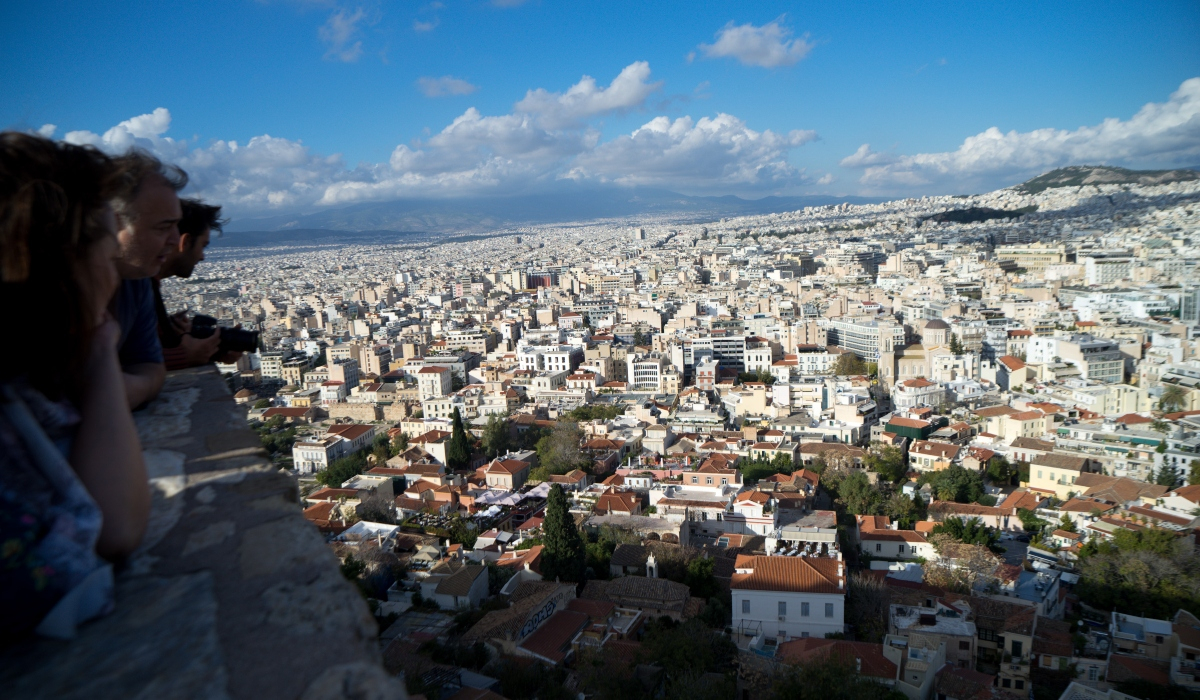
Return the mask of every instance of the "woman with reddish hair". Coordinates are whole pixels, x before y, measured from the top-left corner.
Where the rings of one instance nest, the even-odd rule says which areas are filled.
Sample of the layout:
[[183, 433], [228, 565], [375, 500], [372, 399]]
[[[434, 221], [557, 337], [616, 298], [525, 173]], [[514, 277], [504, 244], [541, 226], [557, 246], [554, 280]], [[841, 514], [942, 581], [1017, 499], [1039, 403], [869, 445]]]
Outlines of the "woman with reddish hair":
[[95, 149], [57, 142], [24, 133], [0, 132], [0, 302], [6, 334], [0, 346], [0, 645], [34, 631], [48, 636], [71, 637], [77, 624], [111, 610], [113, 586], [112, 563], [130, 555], [140, 543], [149, 515], [150, 493], [139, 441], [128, 407], [116, 347], [120, 331], [107, 309], [117, 287], [115, 217], [108, 203], [115, 188], [113, 161]]

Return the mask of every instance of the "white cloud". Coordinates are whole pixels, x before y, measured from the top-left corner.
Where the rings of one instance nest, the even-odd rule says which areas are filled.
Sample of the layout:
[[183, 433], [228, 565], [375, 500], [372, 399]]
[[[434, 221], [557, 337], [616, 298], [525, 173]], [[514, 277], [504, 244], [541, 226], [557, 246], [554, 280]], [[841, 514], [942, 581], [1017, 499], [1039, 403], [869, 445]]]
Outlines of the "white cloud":
[[752, 24], [736, 25], [731, 21], [717, 33], [714, 44], [701, 44], [697, 47], [708, 57], [717, 58], [725, 57], [737, 59], [741, 64], [770, 68], [793, 65], [806, 57], [813, 47], [806, 37], [792, 38], [793, 30], [782, 25], [782, 17], [758, 28]]
[[517, 112], [537, 114], [541, 122], [551, 128], [564, 127], [599, 114], [624, 111], [642, 106], [648, 96], [661, 88], [663, 82], [647, 83], [651, 71], [648, 62], [640, 61], [627, 65], [606, 89], [598, 87], [594, 78], [586, 75], [564, 93], [550, 92], [540, 88], [528, 91], [525, 97], [514, 106]]
[[436, 28], [440, 23], [438, 19], [434, 18], [433, 20], [427, 21], [414, 20], [413, 25], [414, 31], [421, 32], [429, 32]]
[[647, 184], [682, 186], [692, 189], [715, 189], [779, 184], [797, 180], [800, 173], [787, 162], [787, 152], [817, 138], [813, 131], [793, 131], [783, 136], [768, 130], [760, 132], [749, 129], [739, 118], [722, 113], [713, 118], [704, 117], [695, 122], [689, 117], [681, 117], [673, 121], [664, 116], [657, 117], [628, 135], [623, 135], [579, 156], [569, 175], [573, 177], [588, 177], [630, 185]]
[[866, 168], [859, 181], [873, 191], [883, 192], [912, 190], [941, 191], [950, 186], [957, 190], [1004, 187], [1054, 168], [1074, 164], [1162, 164], [1193, 165], [1200, 156], [1200, 81], [1200, 77], [1187, 80], [1163, 103], [1148, 103], [1128, 120], [1109, 118], [1097, 125], [1068, 130], [1047, 128], [1026, 132], [1009, 131], [1005, 133], [994, 127], [965, 139], [956, 151], [897, 156], [889, 160], [871, 161], [877, 155], [865, 145], [842, 161], [842, 166]]
[[366, 11], [361, 7], [350, 13], [344, 9], [340, 9], [330, 15], [326, 22], [318, 29], [318, 35], [322, 42], [327, 45], [326, 59], [350, 62], [356, 61], [362, 54], [362, 41], [356, 39], [360, 32], [360, 24], [367, 19]]
[[826, 185], [831, 184], [836, 178], [832, 174], [828, 173], [818, 179], [816, 182], [817, 185]]
[[422, 93], [428, 97], [438, 97], [450, 95], [467, 95], [476, 91], [478, 87], [465, 80], [446, 75], [437, 78], [429, 77], [422, 77], [418, 79], [417, 84]]
[[47, 138], [51, 138], [57, 130], [57, 126], [55, 124], [51, 124], [47, 123], [40, 127], [36, 132], [41, 136]]
[[[693, 191], [752, 191], [801, 182], [801, 173], [788, 163], [789, 151], [816, 138], [812, 131], [793, 131], [785, 134], [754, 130], [728, 113], [699, 119], [656, 117], [632, 132], [602, 143], [600, 133], [586, 119], [639, 106], [658, 85], [648, 83], [649, 66], [633, 63], [605, 89], [587, 77], [563, 93], [532, 90], [510, 114], [486, 115], [471, 107], [433, 135], [396, 146], [387, 162], [347, 167], [340, 156], [315, 154], [301, 142], [264, 134], [245, 141], [217, 140], [206, 145], [170, 138], [171, 113], [164, 108], [126, 120], [101, 134], [76, 130], [63, 137], [70, 142], [92, 144], [114, 154], [140, 146], [185, 169], [191, 178], [187, 192], [224, 205], [233, 216], [250, 216], [356, 202], [408, 197], [495, 194], [526, 191], [559, 178], [630, 184], [651, 184]], [[449, 90], [456, 78], [430, 78], [441, 89]]]
[[840, 166], [848, 168], [861, 168], [871, 166], [888, 164], [896, 161], [896, 157], [891, 154], [873, 151], [868, 144], [864, 143], [852, 154], [844, 158], [840, 161]]

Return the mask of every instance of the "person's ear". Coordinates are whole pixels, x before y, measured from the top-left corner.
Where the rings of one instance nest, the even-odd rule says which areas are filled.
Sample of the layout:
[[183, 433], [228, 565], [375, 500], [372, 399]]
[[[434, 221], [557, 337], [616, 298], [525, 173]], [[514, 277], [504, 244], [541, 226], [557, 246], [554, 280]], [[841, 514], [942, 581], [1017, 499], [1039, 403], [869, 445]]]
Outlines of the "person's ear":
[[183, 253], [187, 252], [192, 247], [193, 238], [192, 234], [186, 233], [181, 233], [179, 237], [178, 252]]

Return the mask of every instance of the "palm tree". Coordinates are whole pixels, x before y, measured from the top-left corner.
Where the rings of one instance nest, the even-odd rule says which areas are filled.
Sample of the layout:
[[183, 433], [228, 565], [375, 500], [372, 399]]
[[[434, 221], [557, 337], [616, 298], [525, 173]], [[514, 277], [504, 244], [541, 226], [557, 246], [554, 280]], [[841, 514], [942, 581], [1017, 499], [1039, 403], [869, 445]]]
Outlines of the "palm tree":
[[1180, 386], [1173, 384], [1165, 386], [1161, 395], [1159, 405], [1160, 410], [1167, 412], [1179, 409], [1187, 405], [1187, 390]]

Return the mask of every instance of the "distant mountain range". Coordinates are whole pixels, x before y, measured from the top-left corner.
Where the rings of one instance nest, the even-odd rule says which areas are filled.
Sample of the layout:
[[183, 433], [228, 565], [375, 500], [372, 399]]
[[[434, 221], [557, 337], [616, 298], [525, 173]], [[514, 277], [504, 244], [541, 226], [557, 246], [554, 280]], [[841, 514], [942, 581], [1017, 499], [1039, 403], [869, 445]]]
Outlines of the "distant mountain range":
[[[822, 195], [776, 196], [750, 200], [735, 196], [689, 196], [663, 189], [607, 187], [558, 183], [553, 189], [535, 194], [447, 199], [406, 199], [358, 204], [311, 213], [237, 220], [226, 227], [227, 234], [213, 243], [219, 246], [265, 245], [296, 245], [332, 240], [343, 242], [375, 242], [400, 238], [438, 240], [457, 235], [492, 233], [521, 226], [627, 218], [632, 226], [643, 216], [671, 214], [681, 226], [726, 217], [794, 211], [806, 207], [845, 203], [864, 204], [884, 202], [890, 198]], [[1011, 188], [1020, 193], [1035, 194], [1051, 188], [1098, 184], [1159, 184], [1200, 179], [1197, 169], [1153, 170], [1130, 170], [1116, 166], [1066, 166], [1046, 173]], [[1021, 212], [997, 214], [1011, 217]]]
[[248, 234], [291, 231], [340, 231], [433, 234], [482, 232], [517, 226], [628, 217], [635, 224], [638, 217], [659, 214], [679, 215], [681, 223], [705, 221], [720, 217], [773, 213], [846, 202], [854, 204], [882, 202], [885, 198], [815, 195], [745, 199], [735, 196], [688, 196], [665, 190], [648, 188], [603, 188], [566, 186], [544, 193], [511, 196], [444, 199], [410, 199], [359, 204], [307, 214], [236, 220], [227, 227], [226, 245]]
[[1200, 179], [1200, 173], [1195, 169], [1155, 170], [1134, 170], [1109, 166], [1090, 166], [1084, 165], [1064, 167], [1045, 173], [1012, 188], [1016, 191], [1027, 194], [1036, 194], [1051, 188], [1107, 184], [1134, 184], [1151, 185]]

